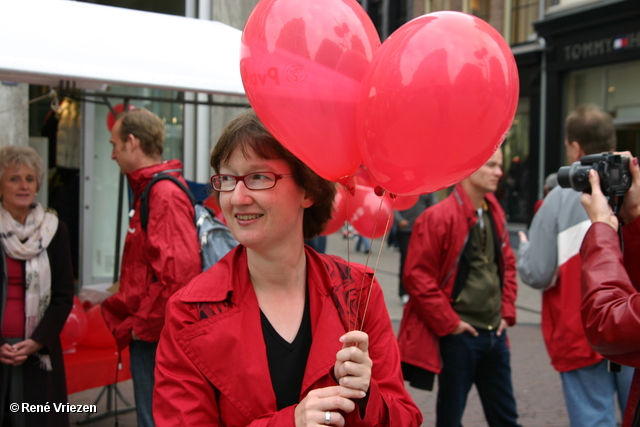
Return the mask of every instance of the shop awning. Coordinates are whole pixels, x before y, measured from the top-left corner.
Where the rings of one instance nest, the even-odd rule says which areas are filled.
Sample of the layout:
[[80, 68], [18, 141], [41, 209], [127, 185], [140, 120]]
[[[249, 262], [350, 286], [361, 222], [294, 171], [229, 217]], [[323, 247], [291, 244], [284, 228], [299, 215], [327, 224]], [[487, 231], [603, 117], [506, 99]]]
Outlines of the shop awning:
[[244, 91], [240, 77], [239, 64], [241, 31], [221, 23], [72, 1], [54, 0], [3, 0], [0, 15], [0, 80], [32, 83], [57, 87], [62, 82], [68, 82], [78, 88], [103, 90], [107, 84], [145, 87], [216, 94], [244, 95]]

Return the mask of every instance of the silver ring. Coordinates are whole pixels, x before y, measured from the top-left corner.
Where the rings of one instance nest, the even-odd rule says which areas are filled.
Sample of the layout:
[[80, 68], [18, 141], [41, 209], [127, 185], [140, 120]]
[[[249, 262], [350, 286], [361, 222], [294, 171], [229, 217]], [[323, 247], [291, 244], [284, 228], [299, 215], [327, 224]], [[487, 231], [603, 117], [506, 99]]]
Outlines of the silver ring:
[[326, 425], [330, 425], [331, 421], [331, 413], [330, 411], [326, 411], [325, 414], [325, 423]]

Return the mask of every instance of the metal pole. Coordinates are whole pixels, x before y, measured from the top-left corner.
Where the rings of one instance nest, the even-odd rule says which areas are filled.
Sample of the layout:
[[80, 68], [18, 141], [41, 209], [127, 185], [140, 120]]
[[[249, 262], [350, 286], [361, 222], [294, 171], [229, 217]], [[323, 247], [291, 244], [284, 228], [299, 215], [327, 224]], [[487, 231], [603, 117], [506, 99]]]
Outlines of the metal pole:
[[542, 44], [541, 57], [541, 62], [540, 95], [540, 105], [539, 148], [539, 160], [538, 171], [539, 175], [538, 180], [538, 199], [542, 199], [544, 195], [545, 165], [546, 147], [546, 118], [547, 110], [546, 106], [547, 98], [547, 93], [546, 46], [545, 38], [539, 37], [538, 41]]
[[[122, 224], [122, 211], [124, 192], [125, 175], [121, 173], [119, 175], [118, 202], [117, 205], [116, 239], [114, 259], [113, 284], [119, 280], [120, 249]], [[127, 111], [129, 107], [129, 99], [124, 99], [124, 107], [123, 111]]]

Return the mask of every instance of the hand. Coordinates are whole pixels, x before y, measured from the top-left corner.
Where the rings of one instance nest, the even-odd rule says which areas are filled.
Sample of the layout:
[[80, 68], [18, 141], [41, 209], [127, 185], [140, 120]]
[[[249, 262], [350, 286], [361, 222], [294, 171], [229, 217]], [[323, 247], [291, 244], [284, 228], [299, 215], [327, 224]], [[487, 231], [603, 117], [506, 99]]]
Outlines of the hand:
[[632, 158], [630, 162], [630, 170], [632, 178], [632, 185], [625, 195], [622, 207], [620, 211], [620, 216], [625, 223], [628, 223], [632, 221], [640, 215], [640, 169], [637, 158]]
[[525, 232], [521, 231], [519, 231], [518, 234], [520, 243], [528, 242], [528, 238]]
[[354, 390], [362, 391], [364, 395], [368, 392], [371, 379], [371, 374], [373, 362], [369, 356], [368, 349], [368, 336], [365, 332], [359, 331], [351, 331], [339, 338], [343, 344], [343, 348], [336, 354], [336, 362], [334, 366], [334, 374], [336, 379], [341, 386]]
[[398, 227], [401, 229], [403, 229], [409, 226], [410, 224], [409, 220], [403, 219], [398, 222]]
[[136, 341], [141, 339], [137, 336], [137, 335], [133, 329], [132, 330], [131, 332], [132, 340]]
[[15, 354], [13, 358], [14, 363], [13, 364], [14, 366], [18, 366], [26, 361], [28, 357], [43, 348], [43, 344], [35, 341], [31, 339], [27, 339], [12, 345], [15, 350]]
[[507, 329], [508, 327], [508, 326], [507, 322], [503, 319], [501, 319], [501, 321], [496, 332], [497, 337], [498, 336], [501, 336], [503, 331]]
[[461, 320], [459, 324], [454, 331], [451, 332], [450, 335], [458, 335], [464, 333], [462, 332], [467, 332], [471, 334], [472, 336], [476, 337], [479, 335], [476, 329], [468, 323]]
[[14, 365], [14, 360], [16, 352], [15, 348], [9, 344], [7, 343], [6, 343], [1, 346], [0, 347], [0, 363], [10, 365]]
[[610, 225], [617, 231], [618, 229], [618, 219], [614, 214], [606, 198], [602, 192], [600, 185], [600, 181], [598, 173], [593, 169], [589, 171], [589, 179], [592, 191], [591, 194], [583, 193], [581, 196], [581, 201], [589, 217], [592, 222], [603, 222]]
[[[331, 425], [341, 427], [345, 426], [345, 420], [341, 412], [346, 413], [352, 412], [355, 408], [355, 403], [350, 399], [355, 399], [364, 397], [364, 393], [355, 390], [340, 386], [334, 386], [311, 390], [300, 403], [296, 407], [294, 412], [295, 416], [295, 423], [296, 427], [313, 427]], [[328, 411], [330, 414], [330, 422], [326, 424], [326, 415]]]

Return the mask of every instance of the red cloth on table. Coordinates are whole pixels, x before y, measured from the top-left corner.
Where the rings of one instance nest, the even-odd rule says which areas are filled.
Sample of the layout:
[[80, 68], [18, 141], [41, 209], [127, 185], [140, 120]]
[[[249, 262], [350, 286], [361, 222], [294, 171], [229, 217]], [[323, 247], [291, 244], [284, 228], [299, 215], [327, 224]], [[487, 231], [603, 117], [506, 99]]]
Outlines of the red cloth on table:
[[[72, 353], [64, 353], [64, 358], [67, 388], [67, 393], [71, 394], [92, 388], [104, 386], [116, 383], [116, 372], [118, 361], [117, 347], [98, 348], [79, 345], [75, 349], [76, 351]], [[120, 382], [131, 378], [129, 359], [129, 350], [127, 346], [122, 352], [122, 369], [117, 370], [117, 381]]]

